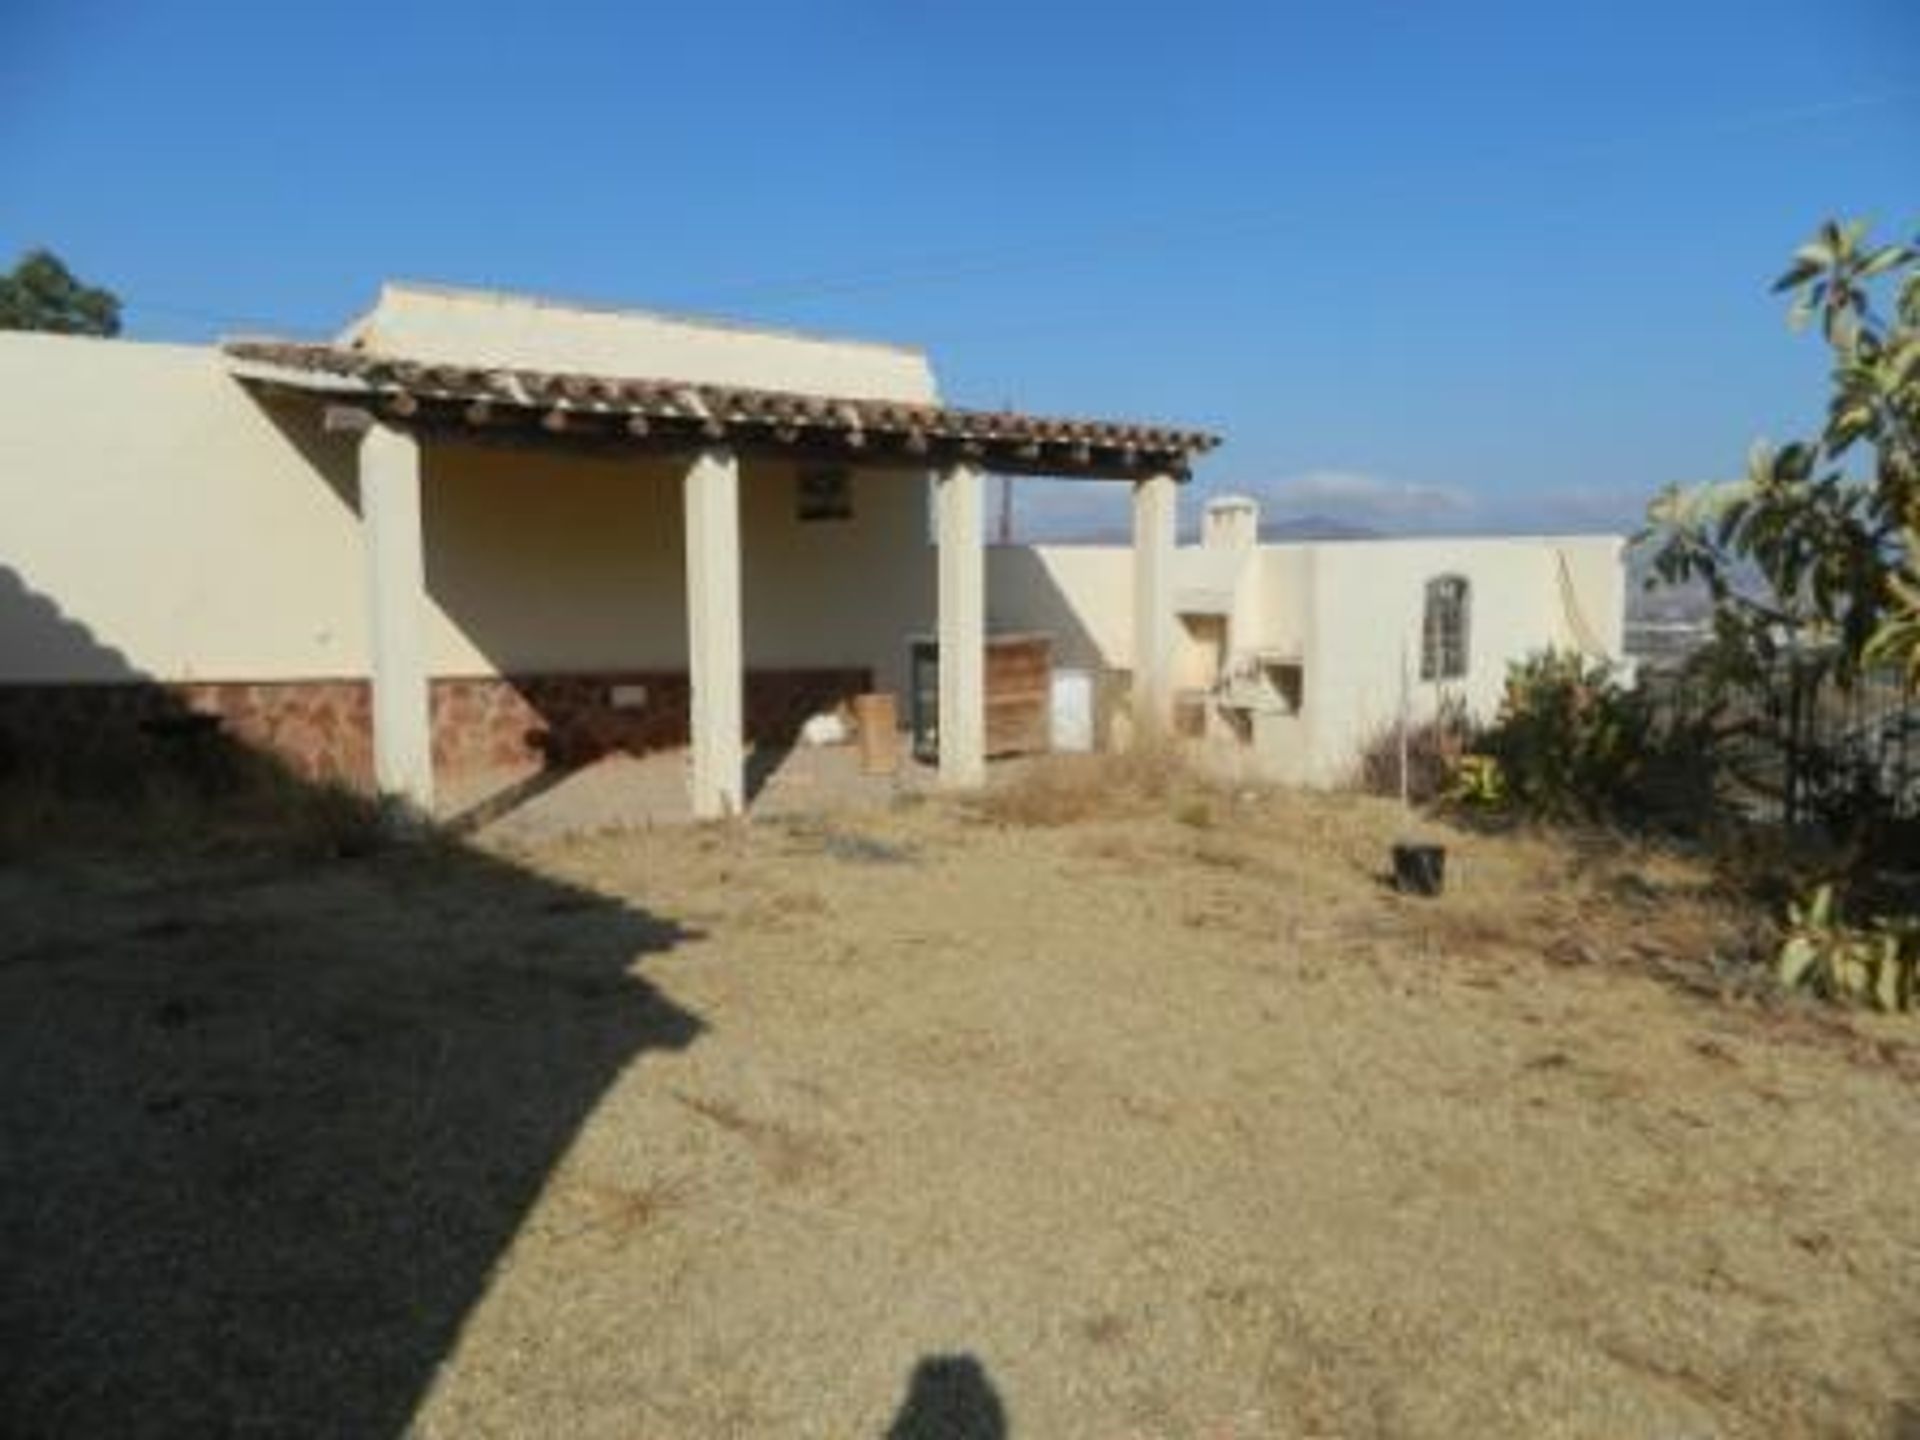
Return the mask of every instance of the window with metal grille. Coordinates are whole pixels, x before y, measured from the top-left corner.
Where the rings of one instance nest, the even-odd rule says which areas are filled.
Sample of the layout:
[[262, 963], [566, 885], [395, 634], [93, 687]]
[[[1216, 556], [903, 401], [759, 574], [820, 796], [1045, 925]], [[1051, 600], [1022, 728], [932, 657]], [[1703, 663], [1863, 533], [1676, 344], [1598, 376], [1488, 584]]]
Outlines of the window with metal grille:
[[1459, 679], [1466, 677], [1469, 661], [1470, 625], [1470, 587], [1466, 577], [1447, 575], [1433, 578], [1426, 584], [1422, 638], [1421, 679], [1433, 681]]
[[854, 512], [851, 476], [848, 470], [838, 467], [813, 467], [800, 470], [797, 476], [796, 493], [796, 515], [801, 522], [841, 521], [850, 520]]

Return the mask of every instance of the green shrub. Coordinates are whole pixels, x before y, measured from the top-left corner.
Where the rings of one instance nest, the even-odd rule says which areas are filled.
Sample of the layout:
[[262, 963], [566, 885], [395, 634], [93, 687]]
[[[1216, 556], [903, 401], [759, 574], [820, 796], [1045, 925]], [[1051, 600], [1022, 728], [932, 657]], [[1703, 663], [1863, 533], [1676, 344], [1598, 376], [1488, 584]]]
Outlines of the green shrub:
[[1620, 684], [1611, 666], [1569, 652], [1547, 651], [1511, 665], [1498, 718], [1478, 739], [1471, 769], [1456, 768], [1453, 789], [1482, 804], [1495, 805], [1550, 822], [1614, 818], [1631, 807], [1654, 746], [1650, 710], [1643, 698]]
[[1505, 775], [1498, 760], [1488, 754], [1466, 754], [1456, 765], [1444, 798], [1451, 803], [1478, 810], [1497, 810], [1506, 807], [1508, 796]]
[[1887, 1012], [1914, 1008], [1920, 994], [1920, 919], [1878, 917], [1867, 927], [1848, 925], [1840, 915], [1831, 884], [1822, 884], [1804, 902], [1789, 905], [1788, 934], [1776, 960], [1776, 975], [1785, 987], [1807, 989], [1824, 998], [1843, 1003], [1866, 1004]]

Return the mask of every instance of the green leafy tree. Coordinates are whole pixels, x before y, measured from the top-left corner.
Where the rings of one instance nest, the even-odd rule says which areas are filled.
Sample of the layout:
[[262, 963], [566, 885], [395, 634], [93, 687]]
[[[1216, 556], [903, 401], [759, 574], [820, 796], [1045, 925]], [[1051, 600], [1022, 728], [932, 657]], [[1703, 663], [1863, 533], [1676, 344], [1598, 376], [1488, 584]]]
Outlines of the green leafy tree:
[[[1818, 436], [1779, 447], [1755, 445], [1744, 479], [1664, 494], [1649, 513], [1658, 575], [1668, 581], [1705, 580], [1715, 601], [1712, 667], [1724, 681], [1766, 683], [1782, 649], [1788, 653], [1791, 696], [1826, 676], [1849, 687], [1869, 665], [1901, 666], [1910, 685], [1920, 684], [1920, 247], [1869, 243], [1865, 222], [1828, 222], [1796, 254], [1774, 288], [1793, 297], [1788, 319], [1797, 330], [1816, 323], [1833, 359], [1825, 420]], [[1836, 857], [1840, 883], [1881, 912], [1866, 930], [1840, 922], [1836, 886], [1824, 883], [1788, 914], [1787, 940], [1777, 960], [1780, 980], [1840, 999], [1865, 999], [1890, 1010], [1914, 1004], [1920, 935], [1912, 894], [1893, 887], [1883, 860], [1897, 849], [1868, 824], [1851, 855]]]
[[23, 330], [109, 337], [119, 334], [121, 326], [121, 301], [111, 291], [81, 283], [54, 253], [40, 248], [26, 253], [10, 273], [0, 277], [0, 329]]
[[1714, 601], [1715, 657], [1727, 678], [1758, 680], [1787, 652], [1849, 685], [1864, 665], [1892, 660], [1920, 682], [1920, 397], [1920, 249], [1905, 244], [1871, 245], [1865, 222], [1828, 222], [1798, 252], [1774, 288], [1793, 297], [1788, 320], [1798, 330], [1816, 322], [1834, 360], [1826, 418], [1819, 436], [1782, 445], [1755, 444], [1743, 479], [1665, 492], [1648, 513], [1657, 575], [1668, 582], [1705, 581]]

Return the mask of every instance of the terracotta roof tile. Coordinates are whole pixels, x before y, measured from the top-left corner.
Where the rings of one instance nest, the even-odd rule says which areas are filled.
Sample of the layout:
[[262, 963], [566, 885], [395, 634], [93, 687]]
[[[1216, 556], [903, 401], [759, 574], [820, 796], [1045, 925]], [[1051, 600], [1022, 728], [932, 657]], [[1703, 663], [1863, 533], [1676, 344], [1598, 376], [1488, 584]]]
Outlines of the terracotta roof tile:
[[223, 347], [232, 359], [286, 373], [248, 376], [300, 388], [302, 375], [349, 382], [378, 401], [442, 407], [453, 423], [481, 424], [497, 411], [620, 417], [623, 435], [661, 434], [651, 422], [697, 427], [705, 437], [746, 426], [734, 439], [779, 445], [832, 439], [854, 448], [873, 438], [900, 442], [915, 455], [951, 451], [993, 468], [1066, 475], [1126, 475], [1162, 467], [1184, 475], [1193, 458], [1217, 446], [1219, 437], [1197, 430], [1127, 422], [1060, 418], [856, 397], [834, 397], [675, 380], [421, 362], [347, 347], [265, 340], [241, 340]]

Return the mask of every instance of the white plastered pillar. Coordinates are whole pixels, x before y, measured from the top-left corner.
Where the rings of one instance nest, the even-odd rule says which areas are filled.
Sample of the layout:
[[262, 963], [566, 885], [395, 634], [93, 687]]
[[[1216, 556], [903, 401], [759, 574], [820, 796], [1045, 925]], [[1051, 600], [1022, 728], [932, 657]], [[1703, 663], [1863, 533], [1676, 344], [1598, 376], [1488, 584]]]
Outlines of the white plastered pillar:
[[685, 561], [689, 643], [691, 773], [689, 794], [696, 819], [720, 819], [744, 812], [743, 678], [738, 463], [732, 451], [711, 449], [701, 452], [688, 467], [684, 479]]
[[939, 777], [942, 784], [961, 788], [981, 785], [985, 778], [985, 697], [984, 693], [985, 577], [981, 500], [982, 478], [978, 467], [959, 463], [936, 476], [938, 563], [938, 644], [939, 670], [938, 735]]
[[1177, 486], [1172, 475], [1162, 474], [1136, 481], [1133, 488], [1133, 542], [1134, 646], [1133, 703], [1135, 734], [1143, 738], [1167, 734], [1171, 728], [1173, 703], [1173, 658], [1175, 626], [1172, 577], [1174, 557]]
[[363, 431], [358, 452], [359, 490], [368, 590], [372, 732], [376, 788], [382, 795], [395, 797], [423, 815], [432, 813], [434, 796], [429, 693], [424, 634], [425, 596], [419, 443], [411, 433], [375, 421]]

